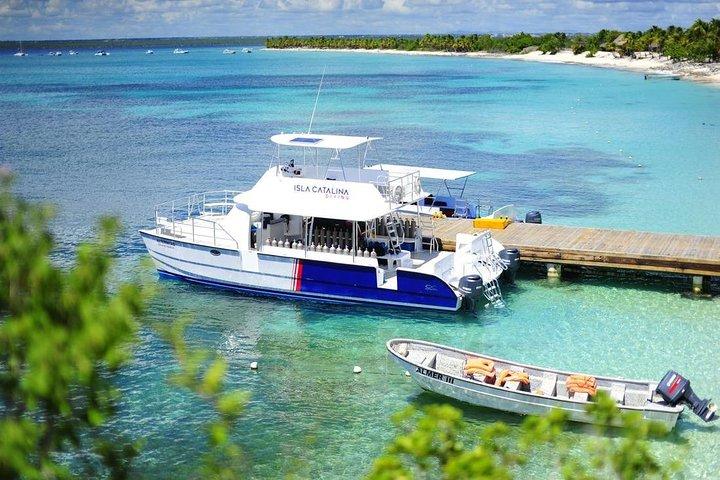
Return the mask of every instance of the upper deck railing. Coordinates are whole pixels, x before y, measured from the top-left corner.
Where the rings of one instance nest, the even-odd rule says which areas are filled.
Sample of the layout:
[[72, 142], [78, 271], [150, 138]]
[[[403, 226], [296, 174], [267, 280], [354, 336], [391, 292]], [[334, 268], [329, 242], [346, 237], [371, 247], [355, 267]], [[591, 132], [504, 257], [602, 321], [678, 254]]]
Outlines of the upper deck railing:
[[155, 210], [156, 229], [160, 234], [173, 236], [177, 238], [187, 239], [193, 243], [198, 243], [226, 248], [238, 248], [237, 242], [216, 220], [229, 212], [234, 205], [233, 198], [240, 192], [227, 190], [193, 194], [184, 199], [169, 201], [156, 205]]

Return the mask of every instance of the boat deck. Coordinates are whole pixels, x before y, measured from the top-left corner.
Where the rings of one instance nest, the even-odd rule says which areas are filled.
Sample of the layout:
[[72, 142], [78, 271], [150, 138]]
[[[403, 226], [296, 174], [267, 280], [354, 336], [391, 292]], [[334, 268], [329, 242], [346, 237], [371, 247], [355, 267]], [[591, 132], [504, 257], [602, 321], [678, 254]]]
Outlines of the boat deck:
[[[705, 276], [720, 276], [720, 237], [575, 227], [540, 224], [511, 223], [505, 230], [490, 230], [492, 235], [507, 248], [519, 248], [522, 259], [527, 261], [672, 273]], [[479, 233], [486, 229], [474, 229], [472, 220], [447, 218], [434, 220], [435, 235], [442, 239], [443, 250], [455, 250], [455, 234], [460, 233]]]

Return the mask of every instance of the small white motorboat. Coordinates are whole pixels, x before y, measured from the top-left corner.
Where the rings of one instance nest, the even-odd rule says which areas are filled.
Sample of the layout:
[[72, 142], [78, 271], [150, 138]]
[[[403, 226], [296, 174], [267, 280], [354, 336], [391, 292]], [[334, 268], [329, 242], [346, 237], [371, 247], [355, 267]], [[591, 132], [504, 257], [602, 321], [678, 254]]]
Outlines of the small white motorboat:
[[71, 50], [67, 53], [72, 56], [79, 54], [76, 51], [72, 50]]
[[224, 49], [222, 53], [225, 54], [236, 54], [236, 51], [232, 49], [227, 48], [225, 49]]
[[150, 55], [154, 54], [154, 51], [150, 49], [147, 49], [145, 53], [146, 55]]
[[209, 192], [155, 206], [155, 226], [139, 231], [160, 274], [205, 285], [252, 293], [346, 304], [365, 304], [453, 311], [463, 308], [474, 309], [483, 296], [496, 308], [504, 305], [498, 280], [503, 273], [518, 266], [519, 254], [502, 258], [506, 249], [486, 231], [475, 234], [457, 233], [455, 252], [443, 251], [434, 235], [431, 219], [418, 215], [401, 215], [400, 210], [404, 205], [418, 201], [422, 194], [420, 169], [395, 172], [366, 167], [377, 137], [300, 133], [294, 134], [282, 133], [270, 138], [276, 148], [272, 164], [252, 189], [244, 192]]
[[593, 419], [585, 410], [598, 390], [604, 390], [615, 400], [620, 411], [639, 411], [645, 419], [660, 422], [672, 430], [686, 403], [706, 422], [716, 419], [716, 405], [709, 400], [700, 400], [692, 391], [689, 380], [670, 370], [660, 382], [633, 380], [577, 374], [518, 363], [419, 340], [405, 339], [392, 339], [387, 342], [386, 347], [392, 359], [408, 372], [421, 388], [470, 404], [523, 415], [545, 415], [555, 408], [564, 411], [572, 421], [592, 423]]
[[252, 53], [252, 49], [248, 48], [243, 48], [242, 51], [242, 53]]
[[190, 51], [179, 48], [177, 48], [172, 52], [175, 54], [185, 54], [190, 53], [188, 52]]
[[106, 56], [110, 55], [109, 52], [108, 52], [104, 50], [99, 50], [101, 51], [98, 51], [93, 55], [98, 56]]

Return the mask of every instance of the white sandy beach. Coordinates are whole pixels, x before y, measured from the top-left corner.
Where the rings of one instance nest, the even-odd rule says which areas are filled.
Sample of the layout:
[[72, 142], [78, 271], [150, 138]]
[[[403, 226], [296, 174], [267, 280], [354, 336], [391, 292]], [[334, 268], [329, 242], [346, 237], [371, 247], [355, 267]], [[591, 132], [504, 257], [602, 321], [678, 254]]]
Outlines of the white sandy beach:
[[[660, 73], [678, 75], [683, 79], [705, 83], [720, 87], [720, 63], [703, 64], [688, 62], [674, 62], [668, 58], [646, 52], [638, 52], [637, 58], [618, 57], [611, 52], [599, 52], [593, 57], [588, 57], [587, 52], [576, 55], [569, 50], [565, 50], [553, 55], [538, 51], [522, 54], [495, 54], [484, 52], [458, 53], [450, 52], [429, 52], [386, 50], [341, 49], [337, 51], [391, 54], [412, 55], [457, 56], [500, 58], [512, 60], [570, 64], [575, 64], [635, 71], [643, 73]], [[314, 50], [321, 51], [322, 49], [304, 49], [300, 50]]]

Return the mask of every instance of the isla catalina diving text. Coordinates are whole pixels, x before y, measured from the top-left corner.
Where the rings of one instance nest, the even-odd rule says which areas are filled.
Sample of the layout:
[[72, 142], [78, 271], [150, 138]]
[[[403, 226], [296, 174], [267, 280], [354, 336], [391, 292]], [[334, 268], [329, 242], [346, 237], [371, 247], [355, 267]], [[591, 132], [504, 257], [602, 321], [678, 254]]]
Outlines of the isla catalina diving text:
[[346, 188], [319, 186], [315, 185], [311, 186], [295, 184], [293, 189], [297, 192], [308, 193], [323, 195], [327, 198], [336, 198], [349, 199], [349, 190]]

